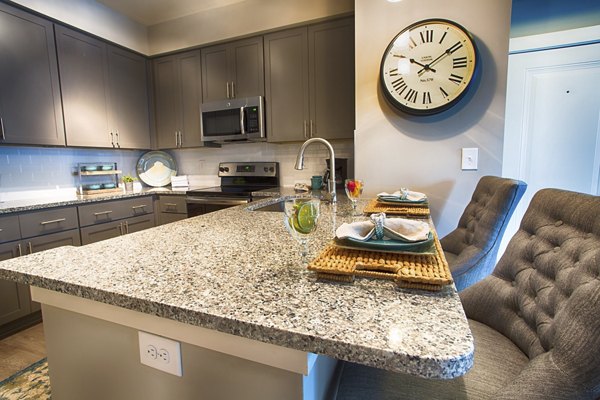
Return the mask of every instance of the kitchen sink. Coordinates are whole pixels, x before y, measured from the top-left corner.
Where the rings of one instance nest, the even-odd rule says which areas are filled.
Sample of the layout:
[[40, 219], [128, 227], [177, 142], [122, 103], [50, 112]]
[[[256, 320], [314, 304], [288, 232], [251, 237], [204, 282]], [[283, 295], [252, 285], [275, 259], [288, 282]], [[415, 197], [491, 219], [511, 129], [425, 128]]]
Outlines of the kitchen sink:
[[273, 203], [267, 205], [261, 206], [254, 208], [248, 208], [249, 211], [253, 211], [274, 212], [284, 212], [284, 200]]

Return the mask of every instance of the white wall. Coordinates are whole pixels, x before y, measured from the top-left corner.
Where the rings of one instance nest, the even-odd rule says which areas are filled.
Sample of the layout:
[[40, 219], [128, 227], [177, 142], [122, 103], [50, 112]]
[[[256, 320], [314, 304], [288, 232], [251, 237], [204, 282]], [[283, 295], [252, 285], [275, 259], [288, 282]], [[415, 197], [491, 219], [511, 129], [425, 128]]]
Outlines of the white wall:
[[[356, 33], [356, 130], [355, 134], [356, 176], [365, 180], [366, 195], [373, 195], [380, 191], [397, 189], [402, 186], [425, 192], [429, 195], [433, 217], [441, 236], [454, 228], [480, 177], [501, 174], [506, 80], [511, 4], [511, 0], [478, 1], [466, 0], [429, 0], [425, 2], [404, 1], [395, 3], [385, 1], [355, 0]], [[423, 117], [411, 117], [397, 113], [387, 104], [379, 88], [378, 79], [381, 58], [385, 49], [394, 36], [406, 26], [415, 21], [434, 17], [454, 20], [472, 32], [481, 55], [481, 71], [479, 80], [460, 104], [451, 110], [435, 116]], [[460, 171], [460, 153], [462, 147], [479, 147], [479, 169], [475, 171]]]
[[144, 54], [148, 54], [148, 43], [146, 27], [132, 20], [93, 0], [12, 0], [16, 3], [50, 17], [56, 19], [85, 31]]
[[157, 54], [224, 40], [265, 31], [281, 27], [352, 12], [354, 8], [353, 0], [247, 0], [242, 2], [201, 12], [148, 27], [148, 33], [150, 48], [150, 54]]

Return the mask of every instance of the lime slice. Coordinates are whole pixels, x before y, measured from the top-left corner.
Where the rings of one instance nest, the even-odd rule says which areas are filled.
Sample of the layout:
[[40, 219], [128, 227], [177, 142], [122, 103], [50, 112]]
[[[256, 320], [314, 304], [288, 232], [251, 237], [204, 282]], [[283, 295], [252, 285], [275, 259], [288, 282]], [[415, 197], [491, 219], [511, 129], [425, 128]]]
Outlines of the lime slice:
[[315, 227], [318, 216], [318, 209], [311, 203], [303, 203], [299, 209], [297, 215], [297, 222], [301, 233], [309, 233], [313, 231]]

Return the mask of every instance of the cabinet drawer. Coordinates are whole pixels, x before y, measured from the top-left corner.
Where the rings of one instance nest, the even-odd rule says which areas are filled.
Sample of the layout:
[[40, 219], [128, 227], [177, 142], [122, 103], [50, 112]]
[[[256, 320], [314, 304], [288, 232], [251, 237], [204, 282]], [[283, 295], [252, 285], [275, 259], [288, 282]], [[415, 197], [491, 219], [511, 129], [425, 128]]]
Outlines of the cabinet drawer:
[[159, 208], [161, 213], [166, 213], [187, 214], [187, 207], [185, 199], [185, 196], [159, 196]]
[[151, 195], [143, 197], [92, 204], [78, 207], [79, 211], [80, 226], [86, 226], [99, 224], [114, 221], [125, 218], [153, 213], [153, 199]]
[[60, 208], [28, 213], [19, 215], [19, 222], [22, 238], [26, 238], [69, 230], [78, 228], [79, 224], [78, 225], [77, 211], [75, 207]]
[[0, 243], [21, 239], [21, 233], [20, 233], [18, 216], [14, 215], [9, 215], [11, 216], [0, 217]]

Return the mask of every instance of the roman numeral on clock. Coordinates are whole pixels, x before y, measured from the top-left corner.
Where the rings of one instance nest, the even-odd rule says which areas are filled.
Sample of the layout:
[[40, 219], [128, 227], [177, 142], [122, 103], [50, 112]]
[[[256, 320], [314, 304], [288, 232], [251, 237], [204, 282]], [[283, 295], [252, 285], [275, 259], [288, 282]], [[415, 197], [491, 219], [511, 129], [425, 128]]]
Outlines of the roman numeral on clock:
[[417, 44], [411, 36], [410, 41], [409, 48], [412, 49], [417, 46]]
[[423, 92], [423, 96], [422, 101], [423, 104], [431, 104], [431, 97], [430, 92]]
[[458, 42], [456, 43], [448, 49], [449, 53], [451, 54], [455, 52], [462, 47], [463, 47], [463, 44], [460, 42]]
[[447, 30], [446, 32], [444, 32], [439, 42], [437, 43], [441, 44], [442, 44], [442, 43], [444, 40], [447, 34]]
[[418, 95], [418, 91], [412, 90], [414, 89], [409, 89], [409, 91], [405, 97], [403, 98], [406, 100], [413, 103], [416, 103]]
[[448, 79], [454, 83], [459, 84], [460, 84], [463, 79], [463, 77], [453, 74], [452, 73]]
[[420, 35], [422, 43], [428, 43], [433, 41], [433, 37], [434, 33], [433, 30], [427, 30], [423, 32], [420, 32]]
[[443, 97], [446, 98], [450, 95], [441, 87], [439, 88], [441, 92]]
[[395, 68], [391, 70], [387, 73], [391, 76], [396, 76], [400, 74], [398, 74], [398, 70], [399, 69]]
[[465, 68], [467, 65], [467, 58], [465, 57], [459, 57], [457, 58], [453, 58], [453, 68]]
[[404, 81], [402, 77], [399, 78], [395, 80], [396, 81], [391, 82], [393, 88], [397, 91], [400, 96], [407, 87], [407, 85]]

